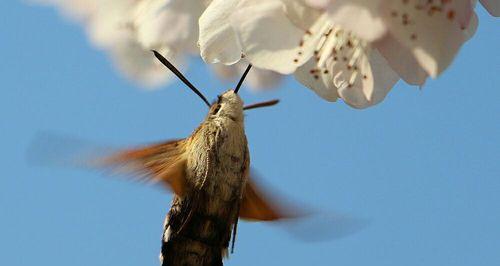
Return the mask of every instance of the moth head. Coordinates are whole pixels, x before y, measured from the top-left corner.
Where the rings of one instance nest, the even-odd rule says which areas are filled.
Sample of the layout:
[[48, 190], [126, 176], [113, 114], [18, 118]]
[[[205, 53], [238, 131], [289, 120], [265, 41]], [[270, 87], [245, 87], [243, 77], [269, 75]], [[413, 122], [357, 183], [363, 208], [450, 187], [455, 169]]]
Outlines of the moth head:
[[241, 121], [243, 117], [243, 101], [235, 91], [231, 89], [218, 96], [217, 100], [211, 105], [209, 113], [210, 117], [227, 117], [233, 120], [237, 120]]

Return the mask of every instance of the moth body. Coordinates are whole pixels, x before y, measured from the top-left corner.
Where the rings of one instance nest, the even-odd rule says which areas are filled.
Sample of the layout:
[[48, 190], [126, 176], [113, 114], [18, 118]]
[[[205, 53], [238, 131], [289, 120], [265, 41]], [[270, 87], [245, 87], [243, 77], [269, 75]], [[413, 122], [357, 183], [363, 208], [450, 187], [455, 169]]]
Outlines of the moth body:
[[[166, 219], [164, 230], [162, 256], [163, 265], [173, 265], [180, 260], [187, 262], [191, 265], [211, 265], [216, 262], [222, 261], [222, 257], [226, 254], [234, 225], [237, 221], [249, 164], [249, 156], [243, 121], [243, 103], [237, 94], [230, 90], [219, 97], [217, 102], [213, 104], [206, 118], [190, 137], [186, 141], [186, 170], [187, 192], [181, 196], [177, 195], [174, 199], [172, 207]], [[178, 252], [184, 249], [186, 252]]]

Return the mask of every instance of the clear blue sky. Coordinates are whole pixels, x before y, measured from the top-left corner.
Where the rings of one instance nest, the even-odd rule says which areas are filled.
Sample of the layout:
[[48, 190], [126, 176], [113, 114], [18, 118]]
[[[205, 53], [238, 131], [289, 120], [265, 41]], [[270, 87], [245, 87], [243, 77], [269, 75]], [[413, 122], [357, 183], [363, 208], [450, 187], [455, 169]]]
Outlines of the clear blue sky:
[[[290, 78], [276, 91], [253, 95], [246, 91], [241, 95], [248, 103], [274, 98], [283, 100], [278, 107], [248, 112], [247, 131], [253, 164], [269, 184], [283, 193], [318, 209], [343, 212], [370, 219], [370, 226], [351, 236], [333, 241], [311, 243], [298, 241], [279, 228], [263, 224], [241, 223], [236, 248], [227, 265], [357, 265], [410, 266], [416, 265], [491, 266], [500, 265], [500, 45], [499, 22], [479, 8], [480, 24], [477, 34], [462, 50], [452, 66], [439, 79], [428, 82], [423, 90], [399, 83], [381, 105], [363, 111], [355, 110], [342, 103], [328, 104]], [[109, 178], [97, 173], [77, 169], [43, 168], [28, 165], [25, 150], [38, 131], [51, 131], [97, 142], [122, 146], [187, 136], [205, 116], [206, 109], [201, 101], [177, 82], [161, 90], [150, 92], [140, 90], [118, 75], [103, 54], [90, 46], [81, 28], [64, 20], [53, 9], [38, 7], [32, 8], [15, 1], [0, 1], [0, 46], [2, 87], [0, 97], [0, 152], [2, 173], [0, 179], [0, 264], [12, 266], [37, 265], [63, 266], [157, 265], [163, 219], [169, 207], [171, 196], [158, 188]], [[211, 98], [232, 85], [220, 82], [197, 60], [186, 75]]]

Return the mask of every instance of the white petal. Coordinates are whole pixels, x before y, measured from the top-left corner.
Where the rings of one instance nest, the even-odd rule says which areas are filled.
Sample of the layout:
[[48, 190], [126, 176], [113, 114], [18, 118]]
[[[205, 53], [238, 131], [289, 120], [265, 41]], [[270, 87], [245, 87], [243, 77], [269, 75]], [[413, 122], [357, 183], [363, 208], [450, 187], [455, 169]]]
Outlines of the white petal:
[[399, 75], [403, 80], [412, 85], [416, 85], [420, 86], [424, 84], [428, 76], [426, 72], [422, 69], [410, 50], [401, 44], [390, 35], [386, 36], [373, 44], [379, 51], [383, 57], [387, 60], [389, 64]]
[[101, 48], [111, 46], [116, 42], [129, 37], [132, 31], [129, 26], [130, 15], [136, 0], [36, 0], [37, 2], [51, 4], [57, 7], [66, 15], [74, 19], [83, 24], [93, 44]]
[[92, 18], [88, 23], [89, 24], [87, 30], [89, 37], [93, 44], [101, 48], [111, 48], [116, 44], [132, 38], [135, 33], [133, 31], [128, 25], [129, 13], [132, 6], [116, 5], [118, 6], [110, 5], [108, 6], [101, 6], [96, 14], [94, 14]]
[[[159, 63], [149, 50], [144, 48], [137, 40], [135, 30], [131, 23], [136, 0], [42, 0], [45, 2], [49, 1], [61, 7], [64, 11], [72, 14], [83, 23], [93, 44], [104, 50], [112, 59], [115, 66], [127, 77], [142, 86], [151, 87], [155, 87], [165, 83], [172, 75], [164, 66]], [[178, 67], [182, 67], [181, 60], [182, 58], [171, 50], [164, 47], [157, 47], [158, 50]]]
[[373, 79], [373, 92], [370, 101], [372, 106], [382, 101], [395, 84], [397, 83], [400, 78], [396, 72], [391, 68], [386, 60], [380, 54], [376, 49], [371, 51], [369, 61], [370, 61]]
[[334, 1], [330, 0], [307, 0], [305, 1], [309, 6], [320, 9], [324, 9], [327, 8], [330, 3]]
[[[265, 70], [257, 68], [253, 68], [248, 75], [246, 79], [246, 82], [249, 88], [253, 90], [266, 90], [273, 89], [283, 80], [283, 75], [273, 71], [269, 70]], [[243, 73], [244, 69], [246, 68], [247, 64], [240, 65], [240, 73]]]
[[346, 30], [351, 31], [358, 37], [367, 41], [373, 41], [382, 37], [386, 33], [387, 29], [379, 12], [381, 0], [336, 0], [331, 3], [327, 9], [332, 22], [341, 26]]
[[496, 0], [480, 0], [481, 3], [485, 8], [492, 16], [499, 17], [500, 15], [500, 1]]
[[304, 0], [280, 0], [284, 5], [285, 13], [289, 20], [297, 27], [303, 29], [309, 29], [317, 20], [324, 12], [313, 8], [305, 3]]
[[241, 56], [241, 47], [236, 36], [236, 34], [230, 24], [229, 18], [235, 11], [240, 1], [241, 0], [214, 0], [202, 14], [199, 20], [199, 25], [200, 29], [199, 36], [199, 44], [202, 58], [209, 63], [215, 63], [220, 62], [226, 64], [233, 64], [240, 60]]
[[328, 101], [335, 102], [338, 98], [337, 87], [334, 86], [333, 81], [333, 77], [331, 71], [326, 68], [317, 68], [317, 62], [315, 58], [311, 58], [310, 60], [296, 70], [294, 74], [295, 78], [301, 83], [312, 90], [318, 95], [324, 99]]
[[162, 0], [141, 0], [137, 5], [135, 9], [134, 24], [139, 42], [145, 47], [151, 49], [166, 45], [191, 52], [198, 52], [197, 42], [198, 38], [198, 19], [205, 7], [201, 1], [197, 0], [172, 0], [168, 1]]
[[464, 31], [463, 29], [464, 38], [466, 41], [473, 37], [477, 30], [478, 24], [479, 23], [477, 15], [476, 16], [475, 12], [470, 20], [470, 23], [466, 29]]
[[[275, 88], [279, 83], [282, 80], [283, 76], [275, 72], [267, 70], [263, 70], [255, 67], [253, 67], [246, 78], [245, 83], [250, 89], [254, 90], [258, 90]], [[245, 70], [249, 63], [244, 60], [242, 60], [237, 63], [233, 65], [226, 65], [218, 63], [215, 64], [211, 64], [212, 70], [220, 77], [224, 79], [234, 81], [236, 82], [241, 76]]]
[[[118, 44], [110, 51], [115, 64], [126, 76], [140, 85], [148, 88], [152, 88], [160, 86], [170, 79], [172, 75], [152, 54], [149, 50], [144, 50], [141, 45], [133, 40], [128, 41], [130, 42], [122, 42]], [[175, 52], [165, 49], [161, 49], [158, 51], [177, 67], [182, 68], [181, 58]]]
[[[284, 5], [279, 1], [268, 0], [266, 3], [243, 8], [237, 12], [231, 17], [233, 26], [238, 34], [239, 41], [242, 46], [246, 59], [256, 66], [260, 68], [272, 70], [284, 74], [289, 74], [294, 72], [296, 68], [305, 63], [312, 55], [314, 51], [314, 47], [322, 34], [314, 28], [309, 31], [297, 27], [289, 20], [284, 11]], [[317, 25], [321, 27], [324, 23], [318, 20]]]
[[[390, 90], [398, 80], [399, 78], [395, 72], [390, 68], [387, 62], [376, 50], [372, 50], [369, 59], [366, 55], [360, 58], [359, 65], [360, 75], [353, 81], [355, 82], [350, 81], [352, 85], [350, 87], [346, 82], [344, 86], [339, 86], [339, 94], [344, 100], [349, 105], [356, 108], [365, 108], [376, 104], [382, 101]], [[343, 72], [337, 72], [337, 75]]]
[[435, 5], [422, 0], [410, 0], [406, 1], [396, 0], [386, 0], [386, 4], [384, 8], [384, 19], [388, 25], [391, 33], [401, 44], [411, 49], [418, 62], [432, 77], [436, 77], [450, 65], [464, 41], [464, 35], [463, 30], [469, 23], [472, 13], [471, 5], [470, 1], [441, 1]]

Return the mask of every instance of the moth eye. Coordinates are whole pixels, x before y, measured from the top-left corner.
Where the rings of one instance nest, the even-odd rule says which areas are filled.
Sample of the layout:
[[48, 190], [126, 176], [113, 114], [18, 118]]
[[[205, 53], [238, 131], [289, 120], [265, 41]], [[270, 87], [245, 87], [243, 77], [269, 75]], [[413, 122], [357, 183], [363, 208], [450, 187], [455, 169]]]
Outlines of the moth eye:
[[218, 103], [217, 105], [213, 110], [213, 114], [217, 114], [221, 107], [220, 103], [219, 105]]

